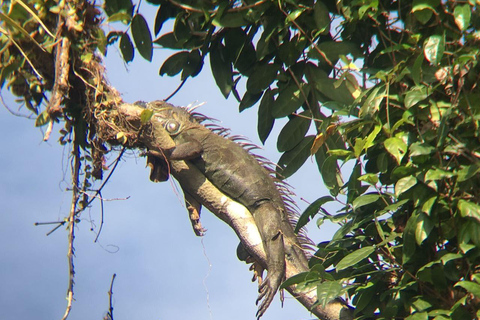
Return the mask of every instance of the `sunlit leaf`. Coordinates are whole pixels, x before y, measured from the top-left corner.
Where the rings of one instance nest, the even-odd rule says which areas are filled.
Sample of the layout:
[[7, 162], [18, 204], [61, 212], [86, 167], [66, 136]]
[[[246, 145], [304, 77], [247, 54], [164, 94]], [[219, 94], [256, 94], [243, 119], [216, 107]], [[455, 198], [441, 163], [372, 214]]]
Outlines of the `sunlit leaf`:
[[442, 59], [445, 48], [445, 41], [444, 36], [436, 35], [431, 35], [425, 42], [424, 49], [424, 53], [425, 57], [430, 63], [434, 65], [438, 65]]
[[416, 185], [418, 181], [417, 180], [414, 176], [408, 176], [403, 178], [399, 179], [395, 185], [395, 195], [398, 197], [411, 188], [415, 185]]
[[434, 224], [430, 218], [425, 214], [421, 213], [418, 217], [417, 222], [415, 233], [415, 237], [417, 245], [421, 245], [424, 240], [428, 237], [434, 226]]
[[470, 5], [467, 3], [462, 5], [458, 4], [455, 6], [454, 13], [455, 22], [458, 27], [461, 31], [465, 31], [468, 27], [470, 23], [471, 15], [471, 9]]
[[460, 201], [459, 199], [457, 206], [459, 210], [462, 217], [468, 217], [473, 218], [480, 222], [480, 206], [477, 204], [470, 201], [465, 200], [461, 199]]
[[461, 287], [463, 288], [474, 295], [478, 298], [480, 298], [480, 284], [473, 282], [464, 280], [464, 281], [457, 282], [455, 285], [455, 287]]
[[375, 251], [375, 247], [371, 246], [367, 246], [369, 247], [364, 247], [357, 250], [351, 253], [346, 256], [336, 265], [336, 269], [339, 271], [347, 268], [353, 266], [359, 262], [365, 259], [371, 254]]
[[397, 137], [392, 137], [384, 141], [384, 145], [386, 149], [396, 160], [399, 165], [406, 152], [408, 147], [405, 142], [401, 139]]
[[360, 196], [356, 198], [355, 199], [352, 204], [354, 210], [359, 209], [357, 208], [376, 202], [379, 198], [380, 200], [380, 195], [376, 193], [374, 194], [365, 194]]
[[317, 298], [320, 305], [324, 306], [329, 302], [336, 298], [337, 297], [341, 294], [343, 288], [342, 284], [338, 281], [324, 281], [317, 286]]

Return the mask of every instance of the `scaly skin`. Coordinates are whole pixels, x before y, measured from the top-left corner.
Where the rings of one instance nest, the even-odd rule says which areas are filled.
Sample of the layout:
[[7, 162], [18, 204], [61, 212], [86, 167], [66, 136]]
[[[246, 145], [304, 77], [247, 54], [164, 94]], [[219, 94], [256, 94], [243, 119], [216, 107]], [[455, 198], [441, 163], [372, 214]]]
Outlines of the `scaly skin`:
[[[171, 136], [176, 145], [174, 149], [164, 150], [167, 160], [188, 160], [198, 168], [212, 184], [232, 199], [244, 205], [252, 214], [262, 238], [267, 257], [267, 277], [260, 283], [257, 304], [261, 301], [257, 314], [258, 319], [262, 316], [272, 301], [280, 285], [285, 278], [285, 259], [291, 259], [293, 255], [306, 265], [306, 258], [302, 251], [288, 219], [287, 212], [282, 198], [269, 172], [250, 154], [240, 145], [229, 139], [216, 134], [196, 121], [185, 109], [172, 106], [160, 100], [147, 105], [155, 111], [152, 121], [159, 121]], [[187, 200], [190, 213], [198, 221], [199, 217], [200, 205], [194, 206]], [[202, 234], [203, 230], [192, 222], [197, 235]], [[289, 241], [285, 241], [284, 237], [288, 237]], [[192, 214], [191, 207], [196, 214]]]

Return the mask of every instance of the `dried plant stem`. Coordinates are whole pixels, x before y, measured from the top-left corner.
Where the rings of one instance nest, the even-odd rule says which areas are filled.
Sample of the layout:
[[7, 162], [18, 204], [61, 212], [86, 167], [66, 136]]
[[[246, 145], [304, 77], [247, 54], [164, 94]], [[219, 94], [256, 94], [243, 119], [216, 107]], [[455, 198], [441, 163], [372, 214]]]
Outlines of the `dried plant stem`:
[[72, 307], [73, 299], [74, 277], [75, 273], [74, 266], [74, 248], [75, 230], [76, 216], [75, 216], [80, 193], [79, 178], [81, 162], [80, 157], [80, 149], [77, 143], [74, 143], [72, 152], [73, 156], [72, 181], [72, 200], [71, 207], [68, 219], [68, 251], [67, 255], [69, 267], [69, 280], [67, 292], [67, 306], [62, 320], [66, 320], [70, 313]]

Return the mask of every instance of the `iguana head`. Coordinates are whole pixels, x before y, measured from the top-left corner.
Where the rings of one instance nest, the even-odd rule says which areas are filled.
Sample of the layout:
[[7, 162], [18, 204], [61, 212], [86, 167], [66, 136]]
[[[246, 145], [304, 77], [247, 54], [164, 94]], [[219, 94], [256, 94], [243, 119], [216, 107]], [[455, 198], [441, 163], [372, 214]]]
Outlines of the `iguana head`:
[[163, 127], [172, 137], [177, 135], [196, 122], [193, 116], [184, 108], [180, 107], [176, 107], [170, 104], [163, 101], [154, 101], [147, 104], [147, 107], [154, 110], [153, 121], [159, 121]]

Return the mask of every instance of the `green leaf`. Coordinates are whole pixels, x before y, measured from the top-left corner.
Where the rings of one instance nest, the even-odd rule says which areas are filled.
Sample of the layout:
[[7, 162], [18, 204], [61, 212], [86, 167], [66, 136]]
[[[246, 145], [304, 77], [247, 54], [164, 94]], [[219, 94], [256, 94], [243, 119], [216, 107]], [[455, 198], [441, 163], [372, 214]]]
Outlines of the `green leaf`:
[[134, 42], [139, 52], [145, 60], [151, 61], [152, 59], [153, 52], [152, 39], [151, 34], [146, 21], [144, 17], [140, 14], [135, 14], [132, 20], [131, 27]]
[[287, 178], [297, 171], [303, 164], [307, 160], [310, 155], [310, 149], [312, 145], [314, 140], [314, 136], [306, 136], [296, 147], [289, 151], [284, 153], [280, 158], [278, 162], [280, 169], [276, 171], [279, 173], [282, 178]]
[[420, 23], [425, 24], [429, 21], [432, 16], [436, 11], [435, 7], [439, 6], [440, 1], [438, 0], [413, 0], [412, 11], [413, 12], [415, 17]]
[[457, 181], [460, 182], [466, 181], [467, 180], [473, 177], [479, 172], [480, 172], [480, 163], [475, 163], [471, 165], [469, 165], [464, 167], [458, 171], [458, 177]]
[[183, 70], [183, 68], [187, 63], [189, 52], [185, 51], [181, 51], [181, 52], [176, 53], [171, 56], [166, 60], [165, 60], [160, 69], [159, 73], [162, 77], [164, 75], [173, 76], [179, 73]]
[[429, 95], [427, 87], [423, 86], [419, 87], [415, 87], [406, 93], [404, 101], [404, 104], [407, 109], [410, 108], [415, 105], [421, 101], [426, 99]]
[[474, 282], [468, 281], [460, 281], [455, 284], [455, 287], [461, 287], [468, 291], [470, 293], [474, 295], [478, 298], [480, 298], [480, 284]]
[[281, 285], [279, 289], [283, 289], [288, 287], [292, 285], [296, 285], [305, 282], [306, 277], [309, 272], [304, 272], [297, 274], [285, 280]]
[[379, 199], [380, 199], [380, 195], [377, 193], [373, 194], [365, 194], [360, 196], [356, 198], [355, 199], [352, 204], [353, 208], [353, 210], [357, 210], [358, 208], [375, 202]]
[[434, 226], [434, 224], [430, 218], [425, 214], [424, 213], [420, 213], [418, 217], [417, 222], [415, 233], [415, 237], [417, 245], [421, 245], [426, 238], [428, 237]]
[[295, 233], [298, 233], [302, 227], [304, 227], [318, 212], [323, 204], [334, 200], [335, 199], [330, 196], [323, 196], [315, 201], [309, 205], [301, 215], [299, 218], [297, 223], [295, 227]]
[[438, 65], [442, 59], [445, 48], [445, 37], [443, 36], [437, 35], [433, 35], [426, 39], [424, 47], [424, 53], [425, 57], [430, 63], [434, 65]]
[[210, 63], [213, 74], [217, 85], [225, 98], [229, 98], [228, 97], [233, 87], [233, 74], [232, 65], [227, 56], [226, 48], [219, 42], [213, 43], [210, 52]]
[[115, 14], [120, 12], [124, 12], [128, 14], [131, 17], [133, 10], [133, 5], [131, 0], [105, 0], [104, 3], [104, 8], [105, 12], [109, 17]]
[[175, 8], [168, 2], [163, 2], [160, 6], [158, 10], [155, 18], [154, 27], [154, 34], [157, 35], [159, 34], [161, 30], [164, 23], [169, 19], [175, 17]]
[[337, 158], [334, 156], [328, 156], [323, 162], [320, 170], [325, 186], [329, 189], [333, 190], [338, 189], [339, 186], [337, 178], [337, 165]]
[[44, 110], [38, 115], [35, 121], [35, 127], [40, 127], [45, 125], [50, 121], [50, 117], [47, 111], [48, 110]]
[[152, 117], [154, 113], [153, 110], [149, 109], [144, 109], [141, 113], [140, 118], [143, 125], [149, 122]]
[[[243, 96], [239, 106], [239, 112], [241, 112], [251, 107], [256, 104], [263, 94], [263, 92], [255, 93], [253, 94], [247, 91], [246, 91]], [[272, 98], [272, 102], [273, 104], [273, 100]], [[273, 119], [271, 116], [269, 117]]]
[[271, 115], [271, 111], [273, 107], [274, 102], [273, 93], [269, 88], [263, 96], [258, 109], [258, 120], [257, 129], [260, 140], [264, 143], [268, 137], [273, 127], [275, 119]]
[[364, 247], [357, 250], [351, 253], [346, 256], [341, 260], [340, 260], [336, 266], [336, 270], [338, 271], [343, 270], [356, 264], [365, 259], [375, 251], [375, 247], [373, 246], [367, 246], [369, 247]]
[[410, 151], [410, 156], [412, 157], [416, 156], [429, 155], [435, 151], [435, 147], [432, 146], [427, 143], [415, 142], [416, 143], [412, 143], [409, 147]]
[[119, 45], [124, 61], [127, 63], [133, 60], [134, 56], [134, 47], [128, 34], [124, 32], [121, 36]]
[[275, 64], [265, 64], [257, 67], [253, 72], [249, 78], [248, 78], [246, 86], [248, 91], [252, 93], [257, 93], [262, 91], [270, 86], [276, 78], [278, 70], [279, 70], [279, 66]]
[[405, 227], [403, 234], [403, 264], [407, 263], [411, 259], [414, 254], [416, 250], [416, 239], [415, 235], [418, 215], [413, 214], [408, 220]]
[[203, 66], [203, 60], [201, 55], [200, 50], [192, 50], [189, 54], [187, 58], [186, 65], [184, 65], [182, 73], [181, 78], [182, 81], [188, 77], [191, 76], [191, 77], [195, 77], [201, 70]]
[[375, 88], [371, 89], [371, 92], [361, 107], [359, 113], [359, 117], [364, 118], [362, 117], [370, 116], [370, 117], [378, 111], [383, 100], [386, 96], [386, 87], [383, 85], [377, 85]]
[[384, 142], [385, 149], [395, 158], [398, 164], [400, 164], [402, 159], [404, 156], [406, 152], [408, 147], [405, 142], [401, 139], [397, 137], [393, 137], [386, 139]]
[[273, 110], [272, 111], [272, 117], [277, 118], [285, 117], [296, 111], [305, 101], [305, 97], [308, 95], [307, 86], [303, 84], [299, 88], [295, 82], [293, 82], [286, 88], [281, 91], [275, 101]]
[[309, 113], [305, 112], [301, 114], [290, 119], [287, 123], [282, 129], [278, 136], [277, 143], [277, 148], [279, 152], [287, 151], [293, 149], [305, 136], [310, 126], [311, 120], [309, 117]]
[[371, 185], [375, 185], [378, 183], [379, 179], [378, 180], [378, 175], [373, 173], [368, 173], [363, 175], [358, 178], [359, 181], [363, 181]]
[[461, 31], [465, 31], [468, 27], [470, 23], [471, 15], [471, 9], [470, 5], [467, 3], [462, 5], [458, 4], [456, 6], [454, 10], [454, 16], [455, 22], [458, 27]]
[[317, 286], [317, 295], [318, 303], [323, 306], [327, 305], [327, 303], [331, 301], [340, 295], [343, 289], [343, 287], [340, 281], [324, 281]]
[[416, 312], [411, 315], [405, 318], [405, 320], [427, 320], [429, 319], [428, 314], [427, 312]]
[[399, 179], [395, 185], [395, 194], [397, 198], [399, 197], [405, 192], [418, 183], [417, 179], [413, 176], [409, 176]]
[[330, 30], [330, 17], [328, 9], [326, 5], [321, 1], [317, 1], [314, 6], [314, 16], [315, 24], [321, 34], [327, 34]]
[[107, 22], [110, 23], [119, 21], [125, 24], [128, 24], [131, 20], [131, 15], [125, 12], [118, 12], [108, 17]]
[[462, 217], [470, 217], [475, 219], [480, 222], [480, 206], [477, 204], [470, 201], [467, 201], [462, 199], [458, 201], [457, 207]]

